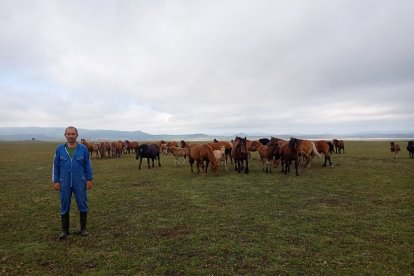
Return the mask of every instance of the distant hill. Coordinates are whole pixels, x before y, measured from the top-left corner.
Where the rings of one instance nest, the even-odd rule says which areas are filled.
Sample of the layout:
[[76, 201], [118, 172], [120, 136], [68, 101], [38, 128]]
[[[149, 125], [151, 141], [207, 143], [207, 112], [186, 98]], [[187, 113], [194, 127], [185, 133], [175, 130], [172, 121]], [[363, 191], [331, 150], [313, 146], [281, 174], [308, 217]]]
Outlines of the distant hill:
[[[140, 131], [128, 131], [106, 130], [100, 130], [82, 129], [78, 128], [79, 135], [79, 139], [83, 138], [87, 140], [134, 140], [139, 141], [162, 140], [203, 140], [214, 139], [209, 136], [204, 134], [188, 134], [172, 135], [166, 134], [158, 135], [154, 135]], [[65, 128], [54, 128], [32, 127], [0, 127], [0, 141], [24, 141], [29, 140], [52, 141], [65, 141], [64, 134]]]
[[[203, 141], [211, 141], [215, 138], [219, 140], [230, 140], [237, 136], [246, 137], [250, 139], [257, 139], [262, 137], [266, 137], [270, 138], [270, 136], [286, 139], [293, 137], [308, 139], [331, 139], [335, 138], [342, 139], [389, 139], [414, 140], [414, 132], [384, 132], [378, 133], [370, 132], [354, 133], [343, 135], [327, 134], [329, 133], [321, 134], [305, 135], [297, 133], [291, 134], [279, 134], [251, 133], [237, 133], [233, 135], [218, 135], [216, 136], [199, 133], [191, 134], [165, 134], [155, 135], [139, 131], [96, 130], [86, 129], [78, 129], [79, 133], [79, 139], [83, 138], [87, 140], [92, 140], [96, 141], [103, 140], [129, 140], [136, 141], [171, 140], [178, 141], [182, 140]], [[25, 141], [29, 140], [48, 141], [64, 141], [64, 128], [25, 127], [0, 127], [0, 141]]]

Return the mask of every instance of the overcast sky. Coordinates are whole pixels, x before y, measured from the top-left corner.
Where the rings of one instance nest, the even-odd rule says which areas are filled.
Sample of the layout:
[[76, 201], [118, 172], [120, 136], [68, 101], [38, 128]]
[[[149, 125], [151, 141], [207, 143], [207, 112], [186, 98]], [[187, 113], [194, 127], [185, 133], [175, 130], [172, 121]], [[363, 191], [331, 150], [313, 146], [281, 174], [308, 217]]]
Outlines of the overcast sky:
[[414, 131], [414, 1], [410, 0], [335, 0], [203, 1], [55, 1], [0, 0], [0, 127], [38, 126], [43, 127], [64, 127], [68, 125], [91, 129], [138, 130], [154, 134], [204, 133], [208, 134], [263, 133], [277, 134], [292, 133], [314, 134], [388, 130]]

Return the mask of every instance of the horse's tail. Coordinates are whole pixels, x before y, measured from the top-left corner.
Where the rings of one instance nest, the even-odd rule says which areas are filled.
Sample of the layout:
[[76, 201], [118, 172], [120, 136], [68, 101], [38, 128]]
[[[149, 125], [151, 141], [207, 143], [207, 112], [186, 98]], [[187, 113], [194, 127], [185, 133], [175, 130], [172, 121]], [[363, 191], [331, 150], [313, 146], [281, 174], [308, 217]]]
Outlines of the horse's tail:
[[319, 157], [320, 159], [321, 157], [321, 156], [317, 150], [314, 142], [311, 142], [313, 151], [313, 153]]
[[334, 146], [332, 142], [327, 142], [329, 146], [329, 151], [332, 153], [334, 150]]

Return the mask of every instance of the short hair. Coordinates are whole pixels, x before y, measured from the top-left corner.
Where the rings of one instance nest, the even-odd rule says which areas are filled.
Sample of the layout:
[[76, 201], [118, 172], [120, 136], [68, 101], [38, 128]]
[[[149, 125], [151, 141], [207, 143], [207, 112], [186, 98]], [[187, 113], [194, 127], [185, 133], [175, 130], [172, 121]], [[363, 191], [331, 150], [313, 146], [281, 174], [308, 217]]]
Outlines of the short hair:
[[78, 131], [76, 127], [72, 126], [68, 126], [65, 130], [65, 135], [68, 129], [74, 129], [77, 135], [78, 135]]

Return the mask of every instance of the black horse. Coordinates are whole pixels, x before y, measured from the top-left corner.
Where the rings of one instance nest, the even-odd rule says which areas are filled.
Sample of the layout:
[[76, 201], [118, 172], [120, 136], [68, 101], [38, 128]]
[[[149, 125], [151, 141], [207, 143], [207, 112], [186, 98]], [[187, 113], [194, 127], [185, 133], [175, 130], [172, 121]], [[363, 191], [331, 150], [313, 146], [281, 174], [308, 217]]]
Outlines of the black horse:
[[154, 159], [158, 159], [158, 163], [159, 167], [161, 167], [160, 160], [160, 149], [158, 145], [154, 144], [142, 144], [135, 150], [136, 154], [136, 160], [140, 159], [139, 166], [139, 170], [141, 169], [141, 165], [142, 161], [143, 158], [147, 158], [148, 166], [149, 170], [151, 168], [150, 165], [150, 158], [152, 161], [152, 167], [154, 167]]
[[408, 141], [407, 150], [409, 153], [409, 157], [410, 159], [414, 158], [414, 142], [412, 141]]
[[260, 138], [259, 141], [262, 145], [267, 145], [269, 143], [270, 139], [266, 138]]
[[[239, 174], [243, 168], [246, 174], [249, 172], [248, 164], [248, 160], [249, 152], [247, 148], [247, 140], [246, 138], [236, 137], [233, 144], [232, 155], [232, 156], [235, 161], [235, 169]], [[245, 167], [244, 164], [244, 160], [245, 162]]]

